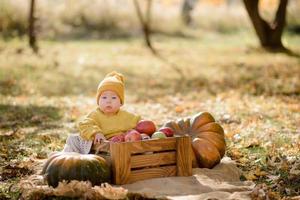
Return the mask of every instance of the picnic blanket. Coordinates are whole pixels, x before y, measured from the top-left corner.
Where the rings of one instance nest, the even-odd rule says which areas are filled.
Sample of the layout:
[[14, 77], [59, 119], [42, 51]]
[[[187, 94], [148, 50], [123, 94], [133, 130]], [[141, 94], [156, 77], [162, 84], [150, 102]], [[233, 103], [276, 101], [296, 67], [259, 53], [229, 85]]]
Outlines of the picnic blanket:
[[187, 200], [214, 199], [251, 199], [250, 194], [254, 186], [254, 182], [244, 181], [245, 182], [240, 181], [240, 177], [241, 173], [234, 162], [229, 157], [224, 157], [219, 164], [212, 169], [202, 168], [193, 168], [193, 175], [189, 177], [171, 177], [150, 179], [136, 182], [131, 184], [122, 185], [123, 188], [128, 189], [128, 193], [138, 194], [146, 198]]

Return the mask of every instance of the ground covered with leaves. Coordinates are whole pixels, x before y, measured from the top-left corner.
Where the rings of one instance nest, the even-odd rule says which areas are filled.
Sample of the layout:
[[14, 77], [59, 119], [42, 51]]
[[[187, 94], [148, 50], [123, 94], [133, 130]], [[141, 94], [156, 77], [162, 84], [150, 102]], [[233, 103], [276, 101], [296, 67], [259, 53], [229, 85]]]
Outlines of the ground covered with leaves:
[[[190, 33], [182, 37], [169, 38], [162, 36], [154, 36], [154, 44], [161, 57], [153, 56], [143, 45], [140, 39], [119, 39], [108, 41], [44, 41], [39, 43], [41, 49], [39, 55], [34, 55], [22, 40], [0, 41], [0, 199], [17, 199], [20, 194], [20, 181], [40, 171], [41, 165], [49, 153], [62, 150], [67, 134], [76, 132], [76, 121], [95, 107], [95, 92], [98, 83], [106, 73], [115, 70], [122, 72], [126, 78], [126, 108], [156, 122], [158, 127], [168, 120], [181, 118], [203, 111], [209, 111], [223, 127], [226, 135], [227, 149], [226, 155], [235, 160], [242, 173], [241, 179], [254, 181], [257, 185], [252, 194], [254, 199], [288, 199], [300, 195], [300, 75], [300, 64], [299, 57], [282, 53], [270, 53], [255, 47], [256, 41], [253, 34], [241, 32], [235, 35], [204, 34], [197, 37]], [[300, 52], [300, 39], [294, 35], [287, 35], [284, 42], [295, 52]]]

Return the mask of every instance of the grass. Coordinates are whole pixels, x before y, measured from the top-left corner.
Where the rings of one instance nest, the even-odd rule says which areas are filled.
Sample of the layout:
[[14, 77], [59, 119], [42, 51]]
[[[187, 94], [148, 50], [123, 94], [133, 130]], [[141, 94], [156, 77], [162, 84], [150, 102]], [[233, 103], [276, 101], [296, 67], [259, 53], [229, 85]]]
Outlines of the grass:
[[[18, 184], [20, 176], [24, 178], [40, 169], [36, 165], [52, 151], [61, 150], [68, 134], [76, 131], [76, 121], [95, 106], [95, 93], [97, 85], [106, 73], [115, 70], [122, 72], [126, 78], [126, 108], [141, 115], [145, 118], [154, 120], [159, 127], [167, 120], [181, 118], [202, 111], [209, 111], [224, 128], [227, 142], [227, 155], [236, 161], [243, 174], [243, 179], [255, 181], [258, 185], [264, 183], [268, 185], [267, 190], [280, 197], [300, 195], [296, 185], [297, 177], [289, 173], [290, 169], [297, 164], [299, 154], [300, 84], [300, 65], [299, 58], [280, 53], [270, 53], [256, 47], [257, 42], [253, 32], [237, 32], [233, 34], [225, 35], [212, 32], [208, 33], [187, 31], [188, 37], [167, 37], [159, 34], [154, 37], [154, 45], [167, 63], [152, 55], [144, 46], [141, 38], [133, 38], [110, 40], [69, 40], [59, 41], [47, 40], [39, 41], [40, 53], [35, 56], [27, 46], [26, 41], [16, 39], [8, 41], [0, 41], [0, 136], [1, 198], [11, 198], [16, 199], [19, 194], [17, 185], [12, 191], [8, 190], [12, 184]], [[300, 38], [295, 35], [285, 34], [284, 43], [296, 53], [300, 52]], [[279, 175], [279, 179], [270, 179], [271, 175]], [[175, 70], [176, 66], [181, 70], [180, 74]]]
[[[141, 30], [132, 1], [128, 0], [109, 1], [101, 0], [92, 0], [88, 1], [80, 0], [70, 0], [55, 2], [47, 0], [40, 0], [36, 5], [37, 26], [39, 37], [45, 39], [61, 39], [102, 38], [110, 39], [115, 38], [133, 38], [140, 34]], [[238, 31], [251, 28], [251, 24], [248, 17], [242, 2], [237, 1], [231, 6], [226, 5], [226, 1], [219, 1], [217, 4], [210, 0], [205, 0], [197, 3], [195, 8], [191, 14], [193, 21], [192, 26], [205, 30], [226, 34], [234, 34]], [[24, 37], [27, 33], [27, 18], [30, 1], [14, 0], [15, 1], [4, 0], [0, 0], [0, 35], [8, 40], [15, 37]], [[182, 36], [182, 30], [186, 28], [180, 20], [182, 0], [174, 0], [171, 2], [168, 0], [161, 0], [152, 4], [152, 16], [151, 25], [154, 32], [169, 35], [178, 36]], [[300, 10], [299, 2], [293, 1], [288, 4], [287, 11], [287, 30], [293, 33], [299, 33], [299, 16]], [[263, 17], [269, 21], [273, 20], [275, 11], [277, 7], [277, 1], [268, 2], [264, 1], [268, 3], [260, 3], [260, 10]], [[141, 1], [141, 6], [145, 11], [145, 3]]]

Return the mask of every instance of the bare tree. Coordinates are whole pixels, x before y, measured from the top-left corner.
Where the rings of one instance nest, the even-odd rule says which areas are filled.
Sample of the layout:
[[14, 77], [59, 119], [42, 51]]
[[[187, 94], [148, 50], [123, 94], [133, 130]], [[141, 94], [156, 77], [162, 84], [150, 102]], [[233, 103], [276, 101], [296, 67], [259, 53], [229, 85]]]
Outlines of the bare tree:
[[285, 48], [282, 43], [281, 39], [286, 21], [286, 10], [288, 2], [288, 0], [280, 0], [273, 23], [269, 23], [262, 18], [259, 13], [259, 0], [243, 0], [247, 11], [255, 30], [258, 37], [260, 41], [261, 46], [267, 49], [276, 50], [285, 50]]
[[151, 16], [152, 0], [147, 0], [147, 4], [146, 13], [145, 19], [144, 17], [141, 10], [140, 6], [137, 0], [132, 1], [134, 2], [135, 7], [138, 18], [141, 24], [144, 35], [146, 45], [149, 47], [152, 52], [152, 53], [156, 54], [156, 52], [152, 44], [150, 36], [151, 34], [151, 26], [150, 28], [151, 20]]
[[192, 21], [191, 13], [194, 8], [195, 8], [197, 1], [198, 0], [183, 0], [183, 2], [181, 12], [182, 21], [185, 23], [183, 24], [190, 25]]
[[28, 35], [29, 39], [29, 45], [33, 50], [36, 54], [38, 51], [38, 49], [36, 37], [35, 22], [36, 18], [35, 17], [35, 0], [31, 0], [30, 4], [29, 19]]

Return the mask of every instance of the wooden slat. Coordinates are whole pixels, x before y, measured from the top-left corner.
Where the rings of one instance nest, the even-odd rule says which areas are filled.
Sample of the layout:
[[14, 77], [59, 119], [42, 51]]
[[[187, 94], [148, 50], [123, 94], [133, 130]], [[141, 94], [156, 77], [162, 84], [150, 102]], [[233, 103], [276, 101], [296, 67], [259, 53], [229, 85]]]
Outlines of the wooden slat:
[[176, 166], [164, 166], [166, 167], [151, 168], [147, 168], [139, 170], [133, 170], [132, 169], [131, 174], [128, 180], [128, 183], [132, 183], [140, 180], [144, 180], [146, 179], [163, 177], [176, 176]]
[[113, 178], [113, 182], [116, 184], [124, 184], [128, 182], [130, 174], [130, 167], [131, 169], [130, 162], [130, 153], [128, 143], [111, 143], [110, 146], [111, 158], [112, 162]]
[[192, 159], [190, 149], [191, 151], [190, 145], [191, 147], [191, 138], [187, 136], [185, 136], [177, 138], [177, 154], [177, 176], [191, 176], [192, 174]]
[[130, 145], [130, 150], [131, 154], [141, 153], [154, 151], [158, 151], [175, 150], [176, 148], [176, 137], [172, 137], [172, 138], [159, 139], [142, 141], [132, 142], [127, 143]]
[[131, 168], [135, 168], [153, 166], [162, 165], [166, 165], [175, 164], [176, 162], [176, 152], [174, 151], [172, 152], [166, 152], [150, 154], [140, 155], [133, 155], [131, 158]]
[[196, 157], [194, 152], [192, 148], [192, 144], [190, 147], [190, 155], [191, 153], [190, 157], [191, 155], [192, 164], [192, 168], [198, 168], [198, 165]]

